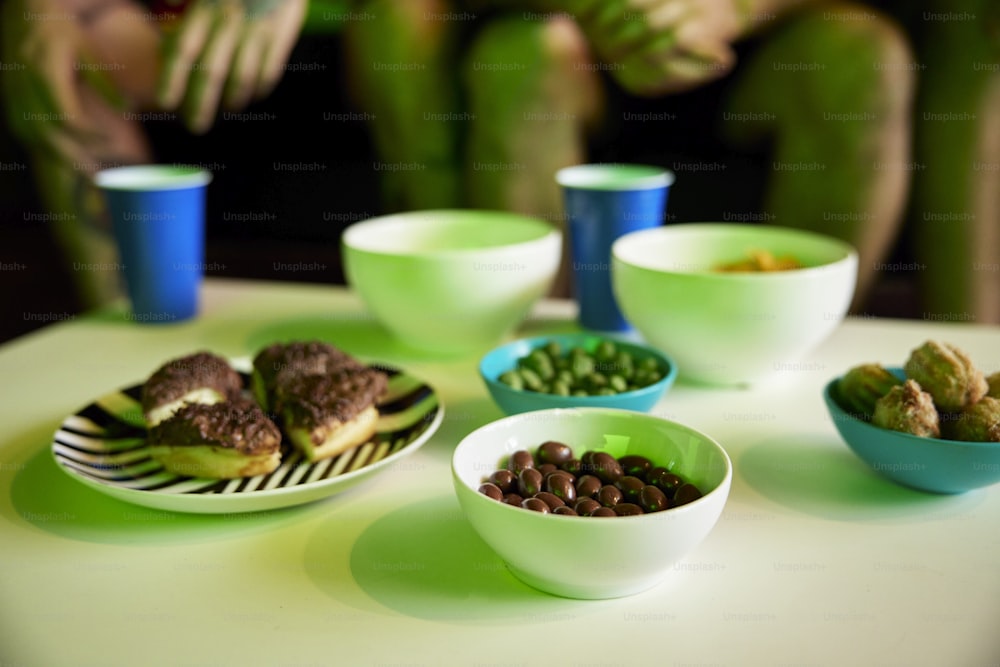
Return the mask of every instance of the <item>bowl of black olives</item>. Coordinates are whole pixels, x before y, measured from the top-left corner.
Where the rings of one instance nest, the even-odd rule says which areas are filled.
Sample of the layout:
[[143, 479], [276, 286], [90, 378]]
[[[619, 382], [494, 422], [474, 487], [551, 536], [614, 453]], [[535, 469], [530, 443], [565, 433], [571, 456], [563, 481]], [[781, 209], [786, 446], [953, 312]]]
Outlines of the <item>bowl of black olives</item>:
[[459, 443], [452, 458], [453, 483], [461, 506], [474, 531], [503, 559], [514, 576], [534, 588], [560, 596], [584, 599], [619, 598], [651, 588], [671, 573], [674, 564], [695, 549], [713, 529], [727, 500], [732, 478], [732, 464], [724, 448], [711, 437], [675, 421], [645, 413], [611, 408], [557, 408], [508, 416], [474, 430]]

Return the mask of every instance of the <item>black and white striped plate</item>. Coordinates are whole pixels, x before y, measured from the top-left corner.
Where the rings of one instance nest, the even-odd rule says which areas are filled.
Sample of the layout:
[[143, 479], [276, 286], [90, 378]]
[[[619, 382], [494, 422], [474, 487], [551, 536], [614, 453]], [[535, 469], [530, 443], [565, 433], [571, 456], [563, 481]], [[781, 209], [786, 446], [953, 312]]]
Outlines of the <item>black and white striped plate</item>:
[[[138, 384], [104, 396], [66, 418], [53, 438], [52, 453], [59, 466], [73, 478], [100, 492], [131, 503], [159, 509], [197, 513], [230, 513], [268, 510], [311, 502], [340, 492], [391, 466], [423, 445], [440, 426], [445, 411], [432, 387], [400, 370], [381, 364], [375, 365], [389, 374], [388, 391], [378, 404], [379, 414], [376, 433], [368, 442], [327, 460], [310, 463], [284, 442], [281, 465], [270, 474], [234, 479], [193, 478], [169, 473], [149, 456], [140, 401], [142, 385]], [[245, 386], [250, 385], [244, 372]]]

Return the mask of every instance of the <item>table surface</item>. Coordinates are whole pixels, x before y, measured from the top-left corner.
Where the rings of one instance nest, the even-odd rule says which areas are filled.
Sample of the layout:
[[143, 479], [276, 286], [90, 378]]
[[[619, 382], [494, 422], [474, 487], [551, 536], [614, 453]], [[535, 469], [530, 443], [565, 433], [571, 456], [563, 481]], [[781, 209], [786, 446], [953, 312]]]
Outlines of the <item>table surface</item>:
[[[481, 665], [946, 665], [1000, 665], [1000, 486], [948, 497], [912, 491], [880, 478], [850, 453], [825, 412], [820, 392], [828, 379], [865, 360], [899, 366], [912, 348], [933, 337], [964, 347], [983, 370], [1000, 369], [1000, 328], [921, 321], [850, 319], [806, 359], [777, 369], [773, 380], [752, 389], [714, 389], [678, 383], [653, 410], [715, 436], [736, 465], [731, 494], [721, 519], [709, 537], [658, 586], [636, 596], [606, 601], [576, 601], [542, 594], [517, 581], [465, 521], [453, 492], [449, 466], [452, 449], [467, 432], [501, 416], [476, 375], [476, 358], [428, 358], [395, 343], [347, 289], [316, 285], [208, 280], [199, 319], [176, 325], [137, 325], [115, 310], [64, 321], [0, 346], [0, 376], [8, 382], [0, 409], [5, 430], [0, 439], [0, 665]], [[180, 514], [133, 506], [94, 491], [64, 474], [50, 457], [51, 436], [64, 417], [106, 392], [140, 382], [164, 360], [203, 348], [232, 357], [249, 356], [272, 340], [315, 337], [328, 340], [365, 359], [391, 362], [434, 385], [446, 409], [441, 429], [421, 449], [366, 482], [325, 500], [284, 510], [218, 515]], [[542, 301], [517, 333], [527, 335], [575, 330], [571, 302]]]

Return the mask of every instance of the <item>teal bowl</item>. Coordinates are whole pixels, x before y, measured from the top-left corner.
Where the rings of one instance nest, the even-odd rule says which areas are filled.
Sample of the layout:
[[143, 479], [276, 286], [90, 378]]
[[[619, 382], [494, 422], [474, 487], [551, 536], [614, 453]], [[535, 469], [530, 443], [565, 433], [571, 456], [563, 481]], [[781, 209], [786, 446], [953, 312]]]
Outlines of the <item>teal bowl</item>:
[[[837, 389], [838, 377], [827, 384], [824, 390], [824, 399], [831, 418], [840, 435], [852, 451], [882, 476], [900, 484], [919, 490], [943, 494], [958, 494], [1000, 482], [1000, 443], [959, 441], [920, 437], [877, 427], [845, 410], [838, 401]], [[896, 376], [903, 377], [902, 368], [889, 368]]]
[[[670, 357], [648, 346], [592, 334], [580, 333], [543, 336], [517, 340], [493, 349], [481, 359], [479, 367], [480, 375], [494, 401], [505, 414], [512, 415], [531, 411], [555, 408], [586, 407], [615, 408], [641, 412], [649, 412], [673, 384], [677, 376], [677, 366]], [[657, 382], [642, 388], [609, 396], [562, 396], [532, 391], [514, 389], [499, 381], [500, 375], [515, 368], [518, 360], [551, 341], [556, 341], [565, 350], [575, 347], [582, 347], [592, 353], [603, 340], [612, 340], [620, 350], [627, 351], [637, 362], [650, 357], [656, 359], [663, 372], [663, 377]]]

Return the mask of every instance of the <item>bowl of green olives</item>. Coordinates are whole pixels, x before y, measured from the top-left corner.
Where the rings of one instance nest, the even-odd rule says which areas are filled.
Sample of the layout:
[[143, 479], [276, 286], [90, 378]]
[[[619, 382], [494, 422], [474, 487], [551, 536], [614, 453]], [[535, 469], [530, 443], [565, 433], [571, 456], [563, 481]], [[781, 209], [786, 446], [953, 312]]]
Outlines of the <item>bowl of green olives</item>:
[[648, 412], [674, 383], [677, 375], [677, 366], [670, 357], [648, 346], [587, 333], [576, 333], [544, 336], [522, 339], [495, 348], [482, 358], [479, 365], [480, 375], [494, 401], [508, 415], [543, 409], [573, 407], [602, 407]]

